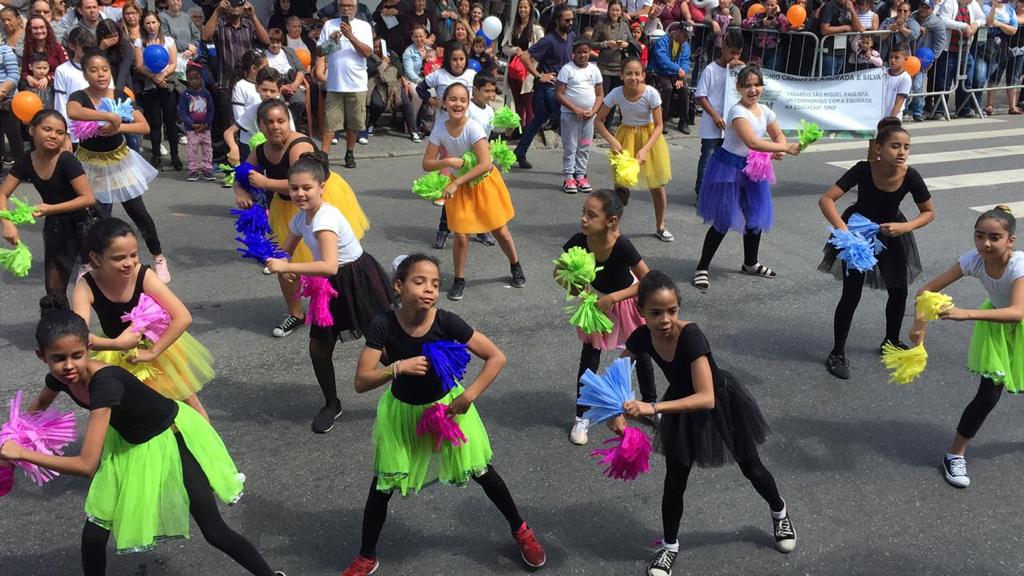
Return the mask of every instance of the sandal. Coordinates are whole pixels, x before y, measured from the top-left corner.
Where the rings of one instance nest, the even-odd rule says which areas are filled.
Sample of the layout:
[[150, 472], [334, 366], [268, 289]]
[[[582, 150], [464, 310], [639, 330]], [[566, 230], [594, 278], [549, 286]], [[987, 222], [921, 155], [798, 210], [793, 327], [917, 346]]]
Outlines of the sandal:
[[994, 114], [994, 107], [990, 105], [991, 106], [987, 106], [984, 108], [984, 112], [986, 116], [990, 116]]
[[704, 291], [708, 290], [710, 285], [709, 280], [709, 272], [706, 270], [696, 270], [692, 278], [691, 283], [695, 288]]
[[1019, 115], [1024, 114], [1021, 110], [1021, 109], [1017, 107], [1014, 107], [1009, 109], [1008, 114], [1011, 115]]
[[776, 272], [770, 268], [759, 263], [752, 266], [742, 265], [741, 269], [741, 273], [766, 278], [773, 278], [777, 276]]

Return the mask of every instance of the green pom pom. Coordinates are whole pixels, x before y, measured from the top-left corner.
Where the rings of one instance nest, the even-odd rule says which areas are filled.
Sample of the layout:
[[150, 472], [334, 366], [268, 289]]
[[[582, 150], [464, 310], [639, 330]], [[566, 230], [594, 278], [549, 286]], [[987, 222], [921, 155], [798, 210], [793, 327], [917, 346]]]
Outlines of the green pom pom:
[[564, 253], [557, 259], [552, 262], [556, 265], [556, 281], [567, 290], [575, 289], [582, 290], [595, 279], [597, 271], [601, 271], [604, 267], [597, 267], [595, 255], [584, 248], [578, 246], [574, 246]]
[[0, 210], [0, 218], [11, 221], [14, 225], [31, 224], [35, 224], [36, 220], [33, 214], [35, 208], [24, 201], [18, 199], [17, 197], [11, 196], [10, 201], [14, 206], [14, 210]]
[[251, 136], [249, 145], [251, 149], [255, 149], [259, 145], [266, 143], [267, 139], [265, 135], [262, 132], [258, 132]]
[[500, 130], [504, 130], [519, 129], [521, 126], [521, 118], [510, 108], [506, 106], [496, 111], [494, 119], [492, 124], [495, 129]]
[[[463, 176], [478, 165], [478, 160], [475, 154], [471, 151], [467, 151], [462, 157], [464, 163], [463, 167], [459, 170], [458, 175]], [[487, 173], [482, 175], [469, 182], [470, 187], [476, 185], [483, 181], [486, 177]]]
[[442, 174], [438, 171], [432, 171], [414, 181], [412, 185], [412, 192], [424, 199], [429, 200], [436, 200], [442, 198], [445, 188], [449, 185], [451, 181], [448, 176]]
[[8, 270], [17, 277], [24, 277], [27, 275], [32, 263], [32, 255], [28, 248], [24, 243], [20, 241], [14, 249], [0, 249], [0, 266]]
[[597, 308], [596, 303], [598, 299], [597, 295], [591, 292], [586, 292], [581, 294], [579, 303], [574, 310], [572, 305], [565, 310], [572, 313], [569, 323], [578, 328], [587, 334], [604, 333], [611, 333], [613, 329], [613, 323], [606, 315]]
[[815, 123], [801, 119], [797, 131], [798, 141], [802, 152], [805, 149], [811, 144], [815, 142], [824, 136], [823, 130]]
[[510, 149], [506, 142], [499, 138], [491, 143], [491, 150], [492, 162], [503, 172], [508, 172], [516, 160], [514, 151]]
[[228, 164], [221, 163], [218, 168], [222, 171], [225, 172], [224, 183], [229, 186], [233, 186], [235, 179], [234, 168]]

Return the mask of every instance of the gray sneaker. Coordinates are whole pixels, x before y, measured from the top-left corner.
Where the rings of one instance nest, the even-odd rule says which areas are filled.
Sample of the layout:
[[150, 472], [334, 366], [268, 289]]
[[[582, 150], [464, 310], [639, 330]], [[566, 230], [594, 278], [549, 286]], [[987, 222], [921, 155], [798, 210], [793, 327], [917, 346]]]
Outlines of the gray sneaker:
[[958, 488], [967, 488], [970, 484], [970, 479], [967, 472], [966, 460], [963, 456], [953, 457], [946, 456], [943, 461], [943, 470], [946, 481], [951, 485]]

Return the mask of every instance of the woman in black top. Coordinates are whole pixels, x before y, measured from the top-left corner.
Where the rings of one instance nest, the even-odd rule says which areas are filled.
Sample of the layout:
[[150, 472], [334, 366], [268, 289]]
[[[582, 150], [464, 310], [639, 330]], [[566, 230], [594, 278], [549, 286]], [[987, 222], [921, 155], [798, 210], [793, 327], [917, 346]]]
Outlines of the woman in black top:
[[[774, 478], [759, 458], [757, 447], [769, 434], [768, 426], [754, 399], [742, 384], [716, 364], [705, 336], [697, 325], [679, 318], [680, 296], [672, 280], [662, 272], [652, 270], [641, 280], [637, 296], [646, 324], [638, 329], [627, 339], [625, 357], [648, 353], [662, 370], [670, 385], [659, 402], [627, 401], [624, 406], [626, 413], [633, 418], [663, 414], [655, 444], [666, 460], [666, 474], [662, 499], [663, 538], [656, 556], [649, 565], [648, 574], [669, 575], [678, 550], [677, 536], [683, 510], [683, 499], [692, 466], [713, 467], [734, 461], [759, 494], [769, 505], [773, 521], [776, 549], [787, 554], [795, 548], [796, 536], [784, 501], [779, 494]], [[613, 430], [622, 433], [625, 421], [622, 415], [609, 423]]]
[[[35, 207], [35, 217], [45, 216], [43, 227], [45, 281], [47, 294], [65, 294], [75, 265], [84, 262], [82, 249], [86, 232], [91, 224], [100, 218], [91, 186], [80, 163], [73, 154], [65, 150], [67, 124], [60, 112], [51, 109], [38, 112], [30, 122], [29, 133], [33, 143], [32, 151], [18, 159], [0, 186], [0, 210], [8, 209], [7, 200], [22, 181], [31, 181], [43, 201]], [[19, 240], [19, 234], [15, 226], [7, 220], [3, 220], [3, 238], [15, 246]]]
[[241, 497], [244, 479], [238, 472], [219, 435], [202, 417], [186, 405], [163, 397], [122, 369], [89, 359], [88, 345], [89, 333], [85, 321], [69, 309], [64, 295], [52, 295], [42, 299], [43, 316], [36, 330], [37, 354], [50, 367], [43, 389], [28, 410], [34, 412], [48, 408], [61, 392], [65, 392], [81, 407], [90, 412], [79, 456], [53, 456], [24, 449], [11, 440], [0, 446], [0, 465], [10, 460], [22, 460], [58, 472], [92, 479], [85, 505], [86, 520], [82, 536], [82, 566], [86, 576], [106, 574], [106, 543], [113, 531], [117, 550], [122, 553], [150, 550], [159, 539], [189, 537], [189, 513], [208, 541], [254, 575], [271, 576], [275, 575], [252, 544], [225, 524], [214, 500], [214, 493], [225, 503], [234, 503]]
[[[838, 250], [828, 242], [824, 249], [825, 255], [818, 269], [832, 274], [843, 282], [842, 295], [834, 315], [834, 346], [826, 361], [827, 371], [838, 378], [848, 379], [850, 375], [849, 364], [845, 356], [846, 341], [865, 281], [873, 288], [887, 290], [885, 342], [906, 349], [899, 338], [910, 284], [922, 271], [920, 259], [912, 231], [928, 224], [934, 219], [934, 208], [924, 179], [915, 169], [907, 165], [910, 148], [910, 134], [900, 126], [891, 126], [878, 131], [873, 149], [879, 156], [874, 162], [861, 161], [846, 172], [819, 200], [819, 207], [830, 224], [840, 230], [847, 230], [846, 223], [855, 212], [880, 225], [880, 239], [885, 249], [877, 255], [878, 262], [874, 269], [864, 273], [849, 268], [838, 257]], [[908, 222], [898, 207], [908, 193], [912, 196], [920, 211], [919, 215]], [[857, 187], [857, 201], [840, 215], [835, 203], [853, 187]]]

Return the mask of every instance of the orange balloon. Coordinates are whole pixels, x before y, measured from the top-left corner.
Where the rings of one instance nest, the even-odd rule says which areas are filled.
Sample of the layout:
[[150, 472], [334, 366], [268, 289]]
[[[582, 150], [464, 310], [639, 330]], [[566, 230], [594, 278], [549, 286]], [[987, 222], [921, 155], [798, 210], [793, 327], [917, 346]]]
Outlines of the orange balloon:
[[921, 69], [921, 63], [919, 59], [915, 56], [907, 56], [904, 63], [904, 70], [912, 77], [919, 73]]
[[766, 12], [766, 8], [763, 4], [757, 3], [753, 3], [748, 9], [746, 17], [749, 18], [758, 14], [762, 14]]
[[801, 26], [805, 23], [807, 14], [805, 8], [800, 5], [792, 5], [787, 11], [786, 16], [791, 26], [797, 28]]
[[136, 97], [132, 89], [127, 86], [123, 88], [123, 92], [133, 101], [135, 101]]
[[305, 48], [300, 48], [295, 51], [297, 57], [304, 67], [307, 68], [311, 65], [311, 54], [309, 50]]
[[37, 112], [43, 109], [43, 104], [39, 96], [30, 91], [22, 91], [15, 95], [12, 100], [11, 107], [16, 117], [24, 123], [29, 123]]

